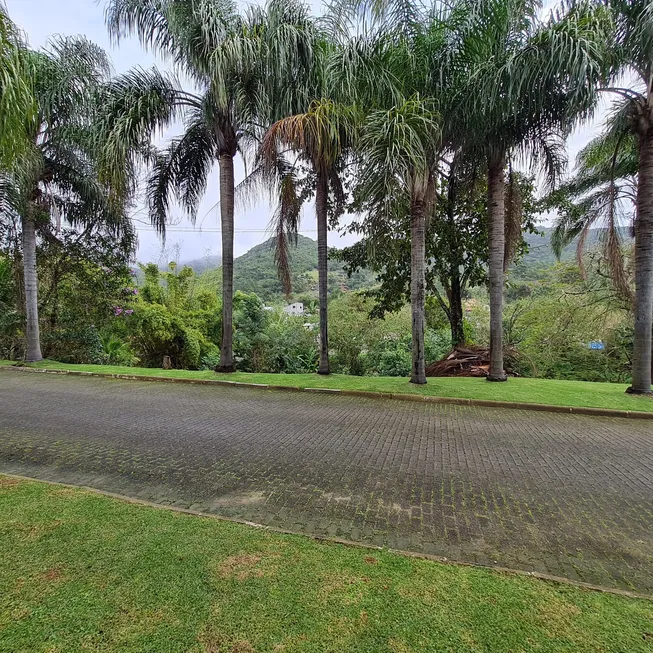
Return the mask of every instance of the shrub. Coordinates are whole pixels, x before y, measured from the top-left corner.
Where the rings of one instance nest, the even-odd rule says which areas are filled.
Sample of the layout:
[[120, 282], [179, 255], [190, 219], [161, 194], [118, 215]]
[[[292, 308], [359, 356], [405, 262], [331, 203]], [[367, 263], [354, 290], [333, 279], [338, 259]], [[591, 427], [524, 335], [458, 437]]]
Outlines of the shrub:
[[43, 350], [46, 357], [65, 363], [80, 364], [102, 364], [104, 360], [104, 348], [98, 330], [93, 326], [94, 325], [68, 328], [62, 328], [44, 335], [42, 339]]
[[411, 352], [401, 348], [387, 349], [381, 354], [377, 369], [379, 374], [383, 376], [407, 376], [410, 374], [412, 365], [412, 356]]
[[138, 364], [139, 360], [135, 355], [128, 343], [112, 334], [110, 334], [101, 338], [103, 353], [103, 363], [110, 365], [131, 366]]

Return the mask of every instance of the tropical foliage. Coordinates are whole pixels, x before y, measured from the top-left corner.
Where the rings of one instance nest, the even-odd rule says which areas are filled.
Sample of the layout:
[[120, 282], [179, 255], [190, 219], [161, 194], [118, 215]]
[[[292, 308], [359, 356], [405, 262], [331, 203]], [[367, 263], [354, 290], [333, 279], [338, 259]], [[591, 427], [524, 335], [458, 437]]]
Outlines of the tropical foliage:
[[[454, 346], [474, 341], [490, 346], [489, 380], [505, 381], [504, 346], [523, 350], [524, 373], [599, 378], [632, 378], [632, 393], [650, 393], [653, 320], [653, 140], [651, 12], [646, 0], [573, 0], [545, 13], [537, 0], [459, 0], [429, 4], [331, 0], [318, 20], [301, 2], [272, 0], [244, 11], [228, 0], [109, 0], [105, 14], [109, 33], [117, 43], [132, 35], [169, 64], [169, 71], [135, 69], [114, 77], [105, 53], [84, 39], [58, 38], [42, 51], [31, 50], [4, 10], [0, 12], [0, 218], [2, 242], [0, 301], [6, 306], [1, 347], [13, 357], [102, 360], [223, 370], [348, 372], [354, 374], [408, 374], [412, 383], [425, 384], [427, 363]], [[199, 276], [175, 265], [164, 271], [146, 265], [131, 282], [125, 272], [135, 250], [134, 228], [128, 216], [135, 202], [144, 201], [151, 223], [162, 236], [180, 208], [194, 221], [214, 169], [219, 170], [222, 247], [220, 278], [211, 270]], [[240, 201], [269, 196], [279, 281], [241, 286], [234, 292], [234, 235]], [[563, 270], [540, 270], [527, 278], [511, 265], [527, 251], [525, 236], [535, 231], [539, 213], [555, 208], [560, 219], [553, 240], [558, 252], [579, 236], [579, 276], [573, 279]], [[605, 94], [618, 98], [602, 135], [582, 150], [574, 176], [565, 179], [565, 138], [594, 112]], [[314, 202], [317, 230], [317, 266], [293, 277], [293, 252], [306, 203]], [[341, 228], [343, 215], [360, 242], [328, 260], [327, 231]], [[375, 276], [361, 297], [346, 293], [357, 284], [334, 283], [336, 257], [351, 274]], [[601, 373], [573, 371], [589, 366], [588, 342], [600, 341], [611, 362]], [[304, 294], [305, 315], [294, 318], [281, 311], [279, 288], [289, 297]], [[582, 257], [593, 228], [599, 228], [604, 247]], [[154, 136], [181, 122], [182, 133], [154, 147]], [[618, 218], [631, 224], [635, 242], [631, 253]], [[245, 161], [245, 178], [236, 179], [235, 159]], [[593, 327], [582, 333], [580, 314]], [[543, 359], [544, 341], [553, 357]]]

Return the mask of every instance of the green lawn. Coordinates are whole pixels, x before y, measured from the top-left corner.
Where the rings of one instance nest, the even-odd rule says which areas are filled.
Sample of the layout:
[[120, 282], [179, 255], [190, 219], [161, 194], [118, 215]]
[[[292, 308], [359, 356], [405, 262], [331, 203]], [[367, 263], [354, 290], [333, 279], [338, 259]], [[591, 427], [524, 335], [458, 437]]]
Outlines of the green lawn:
[[134, 505], [86, 491], [0, 477], [0, 651], [66, 653], [86, 651], [156, 653], [348, 652], [375, 653], [502, 651], [650, 651], [653, 640], [653, 602], [594, 592], [520, 576], [414, 559], [393, 554], [318, 542], [299, 536], [285, 536], [242, 525]]
[[[252, 374], [248, 373], [216, 374], [210, 371], [166, 370], [161, 369], [86, 365], [73, 365], [44, 360], [33, 367], [112, 373], [202, 379], [220, 379], [244, 382], [286, 386], [332, 388], [378, 392], [405, 393], [449, 397], [584, 407], [653, 412], [653, 398], [625, 395], [627, 385], [573, 381], [560, 381], [526, 378], [511, 379], [506, 383], [488, 383], [485, 379], [471, 378], [433, 378], [424, 386], [413, 386], [405, 378], [389, 377], [360, 377], [341, 375], [320, 376], [316, 374]], [[0, 361], [0, 364], [12, 364], [7, 361]]]

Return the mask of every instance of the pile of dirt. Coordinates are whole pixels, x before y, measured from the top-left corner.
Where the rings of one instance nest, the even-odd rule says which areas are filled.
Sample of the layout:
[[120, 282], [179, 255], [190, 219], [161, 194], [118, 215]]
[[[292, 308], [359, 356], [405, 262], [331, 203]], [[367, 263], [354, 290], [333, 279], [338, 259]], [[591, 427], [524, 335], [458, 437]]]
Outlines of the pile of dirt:
[[[449, 377], [453, 376], [464, 377], [487, 377], [490, 363], [490, 348], [472, 345], [458, 346], [440, 360], [429, 364], [426, 368], [426, 377]], [[513, 352], [504, 352], [504, 364], [506, 373], [510, 376], [519, 376], [512, 368], [512, 362], [514, 358]]]

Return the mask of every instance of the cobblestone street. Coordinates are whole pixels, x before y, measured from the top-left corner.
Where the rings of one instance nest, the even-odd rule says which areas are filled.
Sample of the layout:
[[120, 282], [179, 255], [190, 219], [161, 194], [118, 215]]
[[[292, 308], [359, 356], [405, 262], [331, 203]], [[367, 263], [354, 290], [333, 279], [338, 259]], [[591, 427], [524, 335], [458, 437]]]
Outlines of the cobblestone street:
[[28, 374], [4, 370], [0, 372], [0, 471], [88, 486], [148, 500], [247, 520], [299, 532], [332, 536], [465, 561], [547, 573], [596, 584], [653, 593], [653, 422], [446, 405], [249, 389]]

